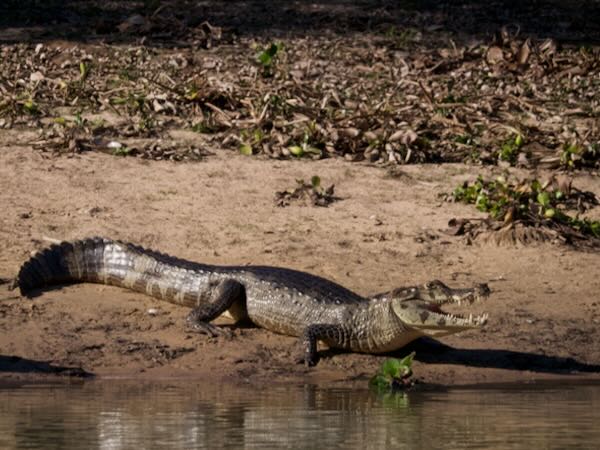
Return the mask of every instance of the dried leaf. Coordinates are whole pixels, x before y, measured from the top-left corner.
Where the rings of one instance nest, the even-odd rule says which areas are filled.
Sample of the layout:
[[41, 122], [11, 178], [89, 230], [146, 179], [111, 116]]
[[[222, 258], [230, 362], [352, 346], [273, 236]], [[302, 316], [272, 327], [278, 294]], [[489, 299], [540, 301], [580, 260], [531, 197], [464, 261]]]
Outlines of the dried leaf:
[[517, 54], [516, 59], [516, 60], [519, 65], [525, 65], [528, 61], [531, 52], [530, 45], [530, 41], [528, 38], [520, 47]]
[[491, 65], [495, 65], [503, 61], [504, 61], [504, 55], [503, 51], [500, 47], [494, 46], [490, 46], [492, 47], [489, 47], [486, 53], [486, 59], [487, 63]]

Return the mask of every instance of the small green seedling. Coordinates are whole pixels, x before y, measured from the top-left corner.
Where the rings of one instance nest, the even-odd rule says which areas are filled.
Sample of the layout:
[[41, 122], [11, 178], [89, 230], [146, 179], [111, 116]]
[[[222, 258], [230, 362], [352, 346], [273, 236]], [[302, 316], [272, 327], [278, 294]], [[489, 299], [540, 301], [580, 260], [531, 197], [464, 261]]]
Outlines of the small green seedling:
[[569, 169], [585, 167], [600, 167], [600, 143], [591, 144], [586, 147], [581, 146], [576, 143], [572, 143], [570, 144], [565, 144], [560, 155], [560, 161], [562, 166]]
[[264, 68], [272, 65], [276, 59], [278, 52], [282, 51], [283, 45], [280, 43], [272, 43], [258, 54], [257, 58]]
[[80, 73], [80, 81], [83, 83], [87, 78], [89, 74], [90, 68], [90, 66], [83, 61], [81, 61], [79, 65]]
[[498, 153], [498, 157], [500, 160], [508, 162], [513, 165], [517, 162], [518, 154], [524, 143], [524, 137], [520, 134], [516, 134], [503, 143], [499, 152]]
[[273, 67], [278, 58], [279, 54], [283, 51], [283, 43], [272, 43], [265, 48], [258, 54], [256, 58], [259, 63], [263, 69], [263, 74], [266, 78], [273, 75]]
[[242, 155], [250, 156], [253, 155], [253, 149], [251, 145], [243, 143], [239, 146], [239, 150]]
[[241, 130], [240, 135], [240, 142], [239, 150], [242, 155], [250, 156], [257, 152], [261, 144], [266, 138], [264, 131], [259, 128], [253, 128]]
[[300, 157], [311, 154], [321, 156], [323, 152], [319, 149], [304, 142], [300, 145], [293, 145], [288, 147], [289, 152], [296, 157]]
[[311, 155], [316, 155], [321, 158], [323, 151], [312, 144], [313, 139], [314, 131], [307, 129], [304, 134], [302, 142], [298, 145], [292, 145], [287, 148], [292, 155], [297, 157], [301, 157]]
[[321, 185], [321, 180], [319, 176], [315, 175], [311, 177], [311, 184], [314, 190], [315, 189], [319, 189]]
[[80, 112], [77, 112], [73, 120], [74, 124], [79, 127], [83, 127], [86, 125], [87, 121], [81, 114]]
[[396, 358], [392, 358], [385, 360], [377, 373], [369, 380], [369, 386], [379, 392], [385, 392], [405, 389], [412, 386], [413, 382], [409, 379], [413, 374], [411, 366], [416, 352], [413, 352], [400, 360]]
[[23, 110], [27, 113], [31, 115], [36, 115], [40, 113], [40, 111], [38, 105], [32, 100], [34, 99], [29, 98], [22, 103]]
[[334, 196], [334, 184], [327, 187], [323, 187], [319, 176], [315, 175], [310, 178], [310, 183], [306, 182], [302, 179], [296, 179], [297, 187], [293, 189], [289, 189], [276, 192], [275, 197], [276, 206], [282, 207], [289, 206], [292, 201], [297, 201], [308, 202], [314, 206], [326, 207], [331, 203], [339, 199]]
[[123, 157], [132, 155], [134, 153], [134, 149], [124, 146], [117, 148], [113, 149], [112, 153], [114, 156], [118, 156]]

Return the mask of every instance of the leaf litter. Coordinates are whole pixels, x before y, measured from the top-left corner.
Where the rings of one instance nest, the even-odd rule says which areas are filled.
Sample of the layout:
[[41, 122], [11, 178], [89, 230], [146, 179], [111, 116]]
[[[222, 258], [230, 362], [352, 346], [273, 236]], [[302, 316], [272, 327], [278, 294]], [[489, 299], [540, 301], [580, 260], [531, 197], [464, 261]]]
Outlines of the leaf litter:
[[[322, 32], [277, 39], [241, 34], [197, 18], [183, 20], [177, 8], [186, 2], [145, 2], [147, 8], [118, 19], [112, 27], [114, 44], [53, 41], [25, 44], [2, 44], [0, 67], [0, 115], [4, 128], [25, 127], [41, 130], [40, 143], [47, 138], [58, 151], [81, 151], [94, 147], [81, 141], [94, 141], [94, 128], [73, 138], [56, 130], [51, 121], [57, 118], [57, 109], [68, 108], [84, 117], [102, 110], [122, 118], [112, 137], [126, 136], [165, 137], [172, 128], [196, 129], [208, 146], [220, 144], [233, 149], [278, 158], [340, 156], [352, 161], [364, 160], [384, 164], [469, 161], [488, 163], [507, 162], [500, 157], [502, 144], [515, 133], [526, 142], [508, 164], [552, 168], [571, 165], [599, 168], [600, 56], [599, 48], [563, 46], [551, 39], [540, 39], [503, 27], [493, 36], [466, 40], [433, 27], [427, 28], [386, 26], [385, 21], [361, 33]], [[120, 41], [133, 36], [135, 42], [124, 46]]]

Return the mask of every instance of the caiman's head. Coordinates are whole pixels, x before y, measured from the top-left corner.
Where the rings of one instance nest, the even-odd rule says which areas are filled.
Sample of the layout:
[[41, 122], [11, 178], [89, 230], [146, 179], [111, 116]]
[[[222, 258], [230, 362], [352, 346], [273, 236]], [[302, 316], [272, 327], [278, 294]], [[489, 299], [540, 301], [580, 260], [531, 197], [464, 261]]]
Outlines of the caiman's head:
[[471, 314], [467, 317], [443, 312], [441, 305], [454, 303], [459, 305], [465, 302], [469, 304], [488, 296], [490, 291], [487, 285], [482, 284], [473, 288], [457, 289], [450, 288], [440, 281], [435, 280], [423, 286], [405, 289], [398, 289], [388, 293], [394, 312], [403, 323], [427, 336], [438, 337], [480, 327], [487, 322], [488, 314], [476, 316]]

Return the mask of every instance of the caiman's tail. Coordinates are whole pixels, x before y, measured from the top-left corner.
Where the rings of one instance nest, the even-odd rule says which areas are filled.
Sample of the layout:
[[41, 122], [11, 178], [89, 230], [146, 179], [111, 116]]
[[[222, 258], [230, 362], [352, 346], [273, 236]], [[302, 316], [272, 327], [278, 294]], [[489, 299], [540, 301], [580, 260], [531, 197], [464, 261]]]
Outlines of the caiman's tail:
[[200, 284], [207, 279], [201, 275], [213, 266], [192, 263], [131, 244], [97, 237], [56, 244], [38, 252], [22, 265], [14, 284], [19, 287], [22, 295], [32, 297], [35, 290], [53, 285], [87, 282], [114, 285], [141, 292], [160, 299], [186, 306], [196, 306]]
[[99, 282], [111, 284], [106, 279], [105, 260], [104, 255], [105, 247], [113, 242], [102, 238], [95, 237], [77, 241], [55, 244], [38, 252], [22, 265], [15, 281], [15, 285], [19, 287], [21, 294], [25, 296], [31, 296], [32, 291], [48, 286], [78, 282]]

